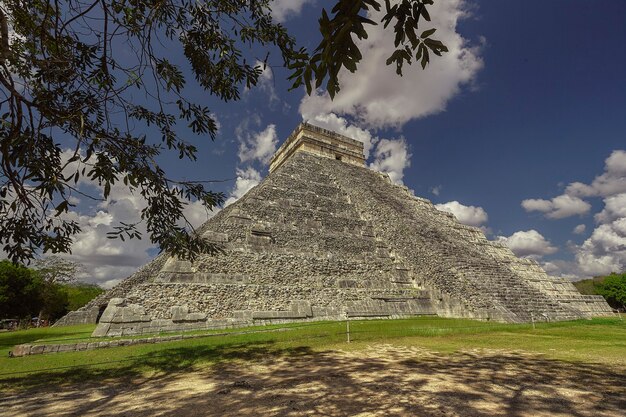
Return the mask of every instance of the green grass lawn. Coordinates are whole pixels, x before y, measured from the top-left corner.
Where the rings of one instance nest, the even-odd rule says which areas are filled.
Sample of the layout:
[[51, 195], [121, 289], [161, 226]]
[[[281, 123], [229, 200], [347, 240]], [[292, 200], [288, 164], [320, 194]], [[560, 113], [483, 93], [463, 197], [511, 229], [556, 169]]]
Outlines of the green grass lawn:
[[[538, 324], [534, 330], [530, 324], [515, 325], [433, 317], [418, 317], [410, 319], [350, 321], [351, 344], [346, 343], [346, 322], [319, 322], [272, 326], [286, 331], [220, 335], [156, 344], [147, 344], [95, 350], [9, 358], [7, 353], [17, 343], [64, 343], [88, 340], [95, 326], [87, 325], [0, 333], [0, 388], [13, 390], [42, 385], [58, 384], [102, 378], [145, 376], [178, 371], [229, 360], [255, 360], [278, 355], [299, 355], [333, 349], [352, 350], [383, 343], [408, 346], [417, 346], [445, 354], [472, 349], [493, 349], [528, 352], [559, 360], [602, 364], [626, 369], [626, 321], [612, 318]], [[255, 329], [267, 330], [268, 326]]]

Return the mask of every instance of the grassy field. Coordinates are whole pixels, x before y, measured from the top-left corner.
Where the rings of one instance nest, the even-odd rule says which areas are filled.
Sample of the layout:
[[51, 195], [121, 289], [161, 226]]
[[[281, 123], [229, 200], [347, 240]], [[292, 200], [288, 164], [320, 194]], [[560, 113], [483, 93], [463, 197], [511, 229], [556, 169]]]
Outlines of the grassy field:
[[[417, 346], [444, 354], [476, 349], [505, 350], [540, 354], [547, 358], [565, 361], [602, 364], [626, 369], [626, 320], [611, 318], [566, 322], [537, 324], [534, 330], [531, 325], [514, 325], [432, 317], [418, 317], [413, 319], [350, 321], [350, 344], [346, 342], [346, 322], [322, 322], [272, 326], [283, 331], [220, 335], [208, 335], [201, 338], [156, 344], [137, 345], [88, 351], [9, 358], [8, 353], [15, 344], [44, 342], [55, 343], [87, 341], [94, 326], [75, 326], [0, 333], [0, 389], [17, 390], [24, 388], [89, 380], [164, 374], [208, 365], [223, 361], [254, 360], [273, 355], [302, 355], [325, 350], [358, 350], [373, 344], [391, 344], [405, 346]], [[267, 330], [272, 328], [261, 327], [256, 330]]]

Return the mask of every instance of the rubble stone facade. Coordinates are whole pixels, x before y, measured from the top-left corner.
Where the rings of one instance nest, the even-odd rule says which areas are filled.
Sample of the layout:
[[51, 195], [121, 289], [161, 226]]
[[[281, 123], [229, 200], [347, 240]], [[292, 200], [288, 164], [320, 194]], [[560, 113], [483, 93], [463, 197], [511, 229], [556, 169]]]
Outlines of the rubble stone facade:
[[[535, 261], [518, 258], [506, 247], [488, 240], [479, 229], [461, 224], [450, 214], [439, 211], [427, 200], [415, 196], [404, 187], [393, 184], [386, 175], [367, 169], [362, 161], [345, 159], [359, 145], [361, 160], [363, 144], [303, 123], [277, 153], [269, 176], [238, 201], [221, 211], [198, 230], [206, 238], [221, 245], [223, 253], [202, 256], [193, 263], [162, 255], [106, 295], [75, 314], [86, 319], [98, 309], [102, 315], [94, 335], [109, 336], [299, 321], [357, 318], [390, 318], [417, 315], [435, 315], [512, 322], [573, 319], [610, 314], [611, 310], [602, 297], [581, 295], [570, 282], [547, 275]], [[310, 152], [308, 138], [326, 136], [325, 150]]]

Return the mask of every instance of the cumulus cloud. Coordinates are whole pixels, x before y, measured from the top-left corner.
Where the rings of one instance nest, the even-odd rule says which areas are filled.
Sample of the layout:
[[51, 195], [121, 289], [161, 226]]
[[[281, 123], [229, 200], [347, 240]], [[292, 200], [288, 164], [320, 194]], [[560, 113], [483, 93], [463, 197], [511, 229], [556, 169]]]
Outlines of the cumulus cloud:
[[263, 70], [258, 80], [257, 87], [262, 91], [266, 93], [269, 100], [269, 106], [273, 109], [276, 104], [280, 101], [275, 89], [274, 84], [273, 72], [270, 66], [262, 62], [257, 60], [255, 64]]
[[429, 190], [433, 195], [438, 196], [439, 196], [441, 191], [443, 187], [440, 185], [436, 185], [438, 186], [431, 187]]
[[621, 218], [626, 218], [626, 192], [620, 194], [609, 196], [603, 199], [604, 207], [602, 211], [594, 216], [597, 223], [608, 223]]
[[140, 221], [140, 212], [146, 202], [140, 197], [131, 193], [122, 187], [114, 186], [111, 192], [111, 200], [99, 204], [92, 210], [70, 211], [63, 216], [67, 219], [76, 221], [81, 226], [81, 232], [75, 236], [71, 249], [71, 253], [63, 256], [84, 265], [89, 274], [87, 281], [98, 282], [121, 278], [129, 275], [150, 259], [149, 250], [156, 247], [150, 242], [144, 223], [139, 224], [138, 229], [142, 234], [142, 240], [135, 239], [123, 241], [116, 239], [108, 239], [107, 233], [114, 231], [113, 227], [122, 223], [136, 223]]
[[613, 272], [622, 272], [626, 265], [626, 235], [609, 225], [601, 225], [595, 229], [591, 237], [582, 244], [576, 255], [576, 260], [581, 271], [584, 275], [591, 276], [603, 275]]
[[[83, 264], [87, 273], [81, 278], [88, 282], [111, 285], [130, 275], [139, 267], [150, 261], [152, 253], [156, 250], [156, 246], [150, 242], [145, 223], [141, 222], [141, 210], [147, 205], [147, 201], [137, 192], [133, 192], [121, 183], [117, 183], [112, 186], [109, 198], [105, 201], [99, 201], [93, 205], [89, 206], [90, 199], [83, 197], [79, 199], [73, 195], [68, 199], [77, 207], [62, 215], [64, 219], [77, 221], [82, 231], [75, 236], [71, 249], [71, 253], [62, 255], [63, 257]], [[193, 227], [198, 227], [216, 213], [209, 211], [198, 201], [189, 203], [182, 212]], [[142, 240], [134, 239], [130, 240], [110, 239], [106, 235], [123, 222], [129, 224], [138, 223], [138, 229], [142, 234]], [[103, 196], [103, 187], [83, 176], [78, 183], [80, 189], [96, 196]], [[77, 161], [66, 167], [65, 175], [81, 166], [82, 162]], [[73, 155], [73, 151], [67, 150], [62, 153], [62, 159], [67, 161]]]
[[195, 229], [199, 227], [216, 214], [220, 209], [216, 207], [209, 211], [200, 201], [195, 201], [188, 204], [183, 210], [183, 214], [192, 227]]
[[[130, 275], [139, 267], [150, 261], [152, 252], [158, 248], [150, 240], [144, 223], [138, 224], [138, 229], [142, 234], [142, 240], [135, 239], [122, 241], [118, 239], [108, 239], [107, 233], [113, 231], [113, 227], [122, 223], [135, 223], [141, 221], [140, 213], [147, 203], [141, 196], [131, 193], [126, 187], [115, 185], [112, 189], [110, 199], [97, 205], [95, 212], [82, 213], [78, 211], [71, 211], [66, 214], [66, 218], [74, 220], [79, 224], [82, 230], [74, 239], [71, 249], [71, 253], [63, 256], [67, 258], [83, 264], [88, 272], [86, 280], [90, 282], [104, 282], [123, 278]], [[193, 202], [185, 207], [183, 213], [193, 227], [198, 227], [214, 215], [216, 211], [209, 211], [199, 202]]]
[[[606, 159], [603, 173], [595, 177], [591, 183], [573, 182], [566, 187], [564, 194], [551, 200], [532, 199], [523, 201], [522, 206], [528, 211], [540, 211], [550, 218], [562, 218], [570, 215], [587, 213], [592, 206], [582, 198], [601, 197], [604, 204], [603, 209], [593, 217], [597, 225], [589, 237], [580, 245], [571, 245], [570, 249], [574, 254], [574, 261], [552, 261], [546, 265], [554, 274], [566, 277], [576, 277], [581, 278], [626, 270], [626, 150], [614, 150]], [[586, 229], [585, 224], [577, 225], [573, 232], [579, 234], [585, 233]]]
[[488, 216], [485, 210], [481, 207], [463, 205], [457, 201], [452, 201], [446, 203], [434, 205], [439, 210], [451, 213], [455, 216], [460, 223], [471, 226], [479, 227], [488, 221]]
[[252, 167], [248, 167], [244, 169], [237, 169], [237, 177], [235, 185], [231, 192], [229, 197], [225, 202], [224, 206], [228, 206], [236, 201], [244, 195], [251, 189], [260, 183], [262, 178], [260, 172], [256, 170]]
[[[440, 57], [434, 56], [427, 68], [423, 70], [415, 63], [411, 66], [405, 67], [403, 78], [395, 74], [395, 66], [386, 66], [385, 62], [393, 46], [394, 32], [388, 28], [384, 30], [382, 25], [368, 27], [369, 38], [361, 41], [359, 45], [363, 58], [356, 73], [345, 71], [339, 72], [341, 90], [332, 101], [327, 93], [319, 91], [310, 96], [305, 96], [300, 105], [300, 111], [304, 119], [313, 119], [316, 115], [332, 113], [353, 116], [364, 126], [376, 128], [389, 127], [398, 127], [411, 120], [444, 111], [449, 100], [459, 93], [463, 85], [470, 84], [483, 65], [479, 47], [472, 47], [456, 30], [458, 21], [466, 16], [465, 2], [461, 0], [452, 0], [443, 2], [436, 2], [431, 8], [432, 21], [422, 27], [426, 29], [432, 27], [437, 29], [436, 36], [448, 47], [449, 52]], [[381, 12], [373, 16], [369, 16], [376, 21], [380, 21]]]
[[399, 184], [403, 184], [404, 169], [410, 166], [410, 159], [412, 155], [409, 153], [408, 146], [404, 137], [397, 139], [381, 139], [377, 145], [374, 154], [374, 161], [370, 164], [370, 168], [382, 172], [387, 173], [392, 181]]
[[[584, 241], [583, 244], [575, 248], [576, 260], [582, 273], [590, 276], [607, 274], [613, 272], [621, 272], [626, 270], [626, 215], [609, 220], [603, 218], [604, 223], [599, 224], [594, 230], [589, 238]], [[622, 194], [622, 198], [626, 198], [626, 194]]]
[[272, 11], [271, 14], [273, 18], [279, 22], [283, 22], [287, 20], [292, 17], [296, 16], [300, 14], [304, 5], [308, 3], [315, 3], [316, 0], [273, 0], [270, 5]]
[[258, 115], [254, 115], [243, 120], [235, 130], [235, 133], [240, 145], [238, 155], [240, 162], [246, 166], [241, 166], [236, 169], [236, 182], [224, 204], [225, 207], [237, 201], [252, 188], [261, 182], [262, 178], [261, 171], [253, 167], [255, 161], [263, 165], [267, 165], [276, 151], [278, 143], [278, 137], [276, 131], [276, 126], [272, 124], [267, 125], [263, 131], [258, 131], [254, 128], [261, 125], [261, 120]]
[[579, 182], [575, 182], [568, 185], [565, 194], [582, 197], [590, 197], [597, 196], [604, 197], [621, 193], [626, 193], [626, 151], [622, 150], [614, 150], [611, 154], [605, 161], [605, 166], [604, 173], [596, 177], [590, 185]]
[[238, 156], [241, 162], [245, 162], [257, 160], [266, 165], [277, 150], [278, 138], [276, 131], [276, 125], [270, 124], [263, 130], [259, 132], [251, 131], [245, 128], [238, 128], [236, 134], [240, 143]]
[[115, 279], [111, 279], [103, 282], [99, 284], [102, 288], [106, 289], [110, 289], [112, 288], [123, 281], [123, 278], [119, 278]]
[[523, 200], [521, 204], [524, 209], [529, 212], [534, 211], [538, 211], [544, 213], [547, 218], [555, 219], [559, 219], [575, 215], [583, 215], [589, 212], [591, 208], [591, 205], [585, 201], [577, 197], [565, 194], [554, 198], [552, 200], [536, 199], [529, 199]]
[[559, 250], [554, 246], [539, 233], [535, 230], [529, 230], [527, 231], [520, 231], [513, 233], [510, 237], [499, 236], [495, 240], [507, 246], [518, 256], [538, 259], [546, 255], [553, 254]]
[[626, 150], [615, 150], [605, 161], [604, 172], [593, 180], [591, 184], [573, 183], [567, 187], [566, 192], [575, 193], [588, 197], [599, 196], [603, 197], [604, 209], [594, 216], [597, 226], [589, 237], [580, 246], [575, 248], [576, 260], [582, 275], [601, 275], [626, 270]]
[[573, 233], [576, 234], [583, 234], [586, 230], [586, 225], [584, 224], [579, 224], [573, 229]]
[[552, 276], [556, 276], [573, 281], [579, 280], [583, 277], [576, 261], [569, 261], [559, 259], [546, 261], [541, 262], [541, 266], [547, 274]]

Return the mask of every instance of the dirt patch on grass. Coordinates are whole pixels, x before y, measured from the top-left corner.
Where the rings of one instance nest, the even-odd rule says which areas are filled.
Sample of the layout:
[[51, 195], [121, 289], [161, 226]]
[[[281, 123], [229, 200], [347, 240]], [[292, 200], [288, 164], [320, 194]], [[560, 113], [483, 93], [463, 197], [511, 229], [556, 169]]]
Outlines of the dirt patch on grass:
[[147, 378], [120, 379], [30, 390], [16, 394], [0, 397], [1, 416], [124, 416], [128, 417], [153, 416], [294, 416], [313, 415], [336, 416], [534, 416], [622, 416], [626, 407], [626, 370], [597, 365], [566, 363], [523, 353], [479, 350], [447, 355], [442, 355], [415, 348], [376, 345], [363, 350], [347, 352], [334, 351], [265, 358], [261, 360], [229, 362], [187, 372], [164, 373]]

